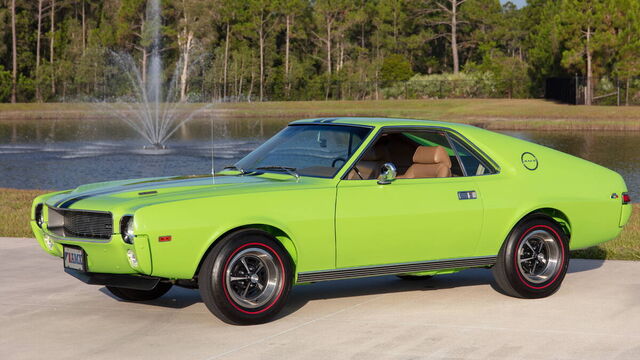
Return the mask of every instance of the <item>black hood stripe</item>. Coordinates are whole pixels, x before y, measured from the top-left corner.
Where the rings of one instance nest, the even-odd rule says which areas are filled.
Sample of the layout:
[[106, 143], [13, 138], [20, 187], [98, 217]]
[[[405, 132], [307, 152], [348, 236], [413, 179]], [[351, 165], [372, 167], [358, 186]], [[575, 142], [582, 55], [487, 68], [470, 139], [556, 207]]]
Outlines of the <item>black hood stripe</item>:
[[[135, 184], [127, 185], [123, 185], [105, 190], [97, 191], [89, 193], [85, 193], [80, 195], [66, 198], [59, 201], [54, 204], [54, 207], [66, 209], [75, 203], [82, 200], [93, 197], [131, 191], [137, 191], [152, 188], [156, 188], [159, 186], [171, 185], [180, 183], [187, 184], [193, 181], [202, 181], [203, 178], [195, 178], [191, 179], [169, 180], [162, 182], [145, 183], [144, 185], [135, 186]], [[207, 183], [202, 185], [208, 185]]]

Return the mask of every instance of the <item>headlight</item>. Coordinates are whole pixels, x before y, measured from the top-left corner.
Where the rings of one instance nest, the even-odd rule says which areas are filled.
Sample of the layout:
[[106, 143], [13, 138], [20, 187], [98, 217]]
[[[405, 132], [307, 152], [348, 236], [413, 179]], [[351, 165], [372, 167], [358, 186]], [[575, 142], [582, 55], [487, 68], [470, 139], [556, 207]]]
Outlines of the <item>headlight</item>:
[[38, 226], [38, 227], [42, 228], [42, 226], [44, 222], [43, 208], [43, 204], [41, 203], [42, 204], [38, 204], [35, 209], [35, 219]]
[[133, 216], [123, 216], [120, 222], [120, 231], [122, 238], [124, 242], [129, 244], [133, 244], [135, 236], [134, 231], [134, 227]]

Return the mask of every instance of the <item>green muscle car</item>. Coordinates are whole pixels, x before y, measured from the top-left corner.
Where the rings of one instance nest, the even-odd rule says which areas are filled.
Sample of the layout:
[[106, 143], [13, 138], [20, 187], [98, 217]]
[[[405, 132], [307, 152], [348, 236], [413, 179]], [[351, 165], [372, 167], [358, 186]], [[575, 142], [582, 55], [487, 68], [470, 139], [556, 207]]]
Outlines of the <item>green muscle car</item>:
[[362, 118], [323, 118], [295, 121], [237, 163], [214, 175], [137, 179], [84, 185], [72, 190], [42, 195], [33, 201], [31, 226], [43, 250], [63, 259], [64, 271], [87, 283], [105, 285], [114, 296], [129, 301], [148, 301], [164, 295], [173, 285], [198, 288], [205, 305], [223, 321], [236, 324], [261, 323], [273, 318], [284, 306], [293, 285], [332, 280], [395, 274], [404, 279], [423, 278], [473, 267], [492, 268], [498, 287], [508, 295], [526, 298], [546, 297], [557, 291], [567, 271], [570, 250], [587, 247], [616, 238], [632, 213], [626, 186], [620, 174], [589, 162], [539, 145], [467, 125], [421, 120]]

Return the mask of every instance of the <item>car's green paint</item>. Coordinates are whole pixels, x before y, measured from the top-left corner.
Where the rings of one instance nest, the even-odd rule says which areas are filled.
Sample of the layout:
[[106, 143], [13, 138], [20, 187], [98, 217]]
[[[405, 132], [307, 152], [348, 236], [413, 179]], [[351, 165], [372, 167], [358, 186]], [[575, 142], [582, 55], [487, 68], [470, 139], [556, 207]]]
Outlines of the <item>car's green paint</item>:
[[[202, 259], [217, 240], [235, 229], [250, 227], [264, 229], [280, 241], [291, 256], [297, 273], [347, 267], [478, 256], [495, 256], [512, 228], [530, 213], [545, 213], [557, 220], [569, 232], [571, 249], [583, 248], [616, 238], [630, 216], [631, 206], [611, 196], [628, 191], [620, 175], [596, 164], [535, 144], [467, 125], [429, 121], [395, 119], [337, 118], [329, 123], [372, 127], [372, 131], [342, 169], [331, 179], [302, 176], [298, 181], [290, 175], [269, 173], [243, 177], [239, 172], [227, 171], [211, 176], [125, 180], [86, 185], [70, 191], [47, 194], [34, 199], [32, 220], [37, 203], [52, 205], [62, 200], [83, 195], [98, 194], [72, 203], [71, 209], [111, 211], [114, 221], [114, 235], [107, 242], [89, 242], [57, 237], [53, 250], [47, 248], [43, 236], [56, 237], [32, 223], [35, 236], [45, 251], [61, 257], [61, 244], [78, 245], [87, 252], [88, 270], [92, 272], [144, 274], [173, 279], [190, 279], [195, 276]], [[479, 176], [424, 179], [398, 179], [387, 185], [380, 185], [374, 180], [341, 180], [381, 130], [390, 127], [397, 129], [438, 129], [455, 135], [482, 154], [497, 169], [495, 174]], [[134, 245], [125, 244], [118, 233], [120, 217], [134, 215], [136, 235]], [[538, 168], [532, 171], [524, 167], [520, 157], [526, 152], [534, 154], [538, 161]], [[478, 196], [477, 200], [458, 200], [457, 192], [475, 190]], [[132, 268], [127, 260], [126, 250], [135, 250], [139, 264], [138, 268]], [[321, 123], [316, 119], [295, 121], [294, 125]], [[158, 242], [159, 236], [172, 236], [170, 242]], [[154, 189], [156, 194], [138, 195]]]

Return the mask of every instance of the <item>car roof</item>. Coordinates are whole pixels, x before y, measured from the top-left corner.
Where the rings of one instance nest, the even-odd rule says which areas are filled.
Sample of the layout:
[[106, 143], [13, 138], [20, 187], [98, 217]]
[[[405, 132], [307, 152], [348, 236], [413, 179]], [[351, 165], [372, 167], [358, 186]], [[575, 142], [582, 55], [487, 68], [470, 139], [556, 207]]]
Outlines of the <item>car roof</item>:
[[308, 124], [348, 125], [371, 126], [375, 127], [396, 126], [419, 126], [442, 127], [453, 128], [470, 127], [470, 125], [457, 123], [428, 120], [393, 118], [367, 117], [327, 117], [325, 118], [314, 118], [297, 120], [289, 123], [293, 125]]

